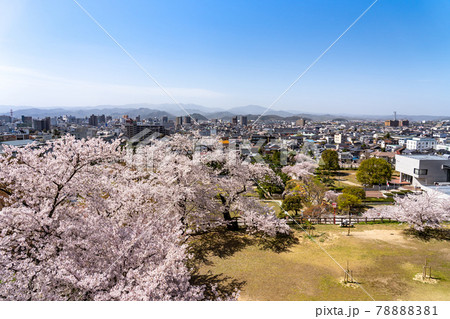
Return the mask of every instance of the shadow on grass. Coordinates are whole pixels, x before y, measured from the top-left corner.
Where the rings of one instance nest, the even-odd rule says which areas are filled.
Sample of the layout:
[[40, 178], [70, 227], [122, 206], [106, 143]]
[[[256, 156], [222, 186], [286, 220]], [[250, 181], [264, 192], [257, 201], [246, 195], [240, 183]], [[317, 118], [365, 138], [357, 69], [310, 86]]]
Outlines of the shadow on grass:
[[283, 234], [278, 234], [274, 237], [264, 236], [259, 234], [253, 235], [246, 234], [245, 230], [231, 231], [224, 228], [219, 228], [214, 231], [195, 236], [189, 242], [189, 252], [192, 256], [192, 262], [191, 266], [200, 265], [200, 264], [209, 265], [213, 264], [210, 260], [211, 257], [215, 257], [224, 258], [229, 257], [251, 245], [257, 245], [262, 249], [267, 250], [271, 250], [278, 253], [288, 251], [292, 245], [300, 243], [292, 231], [289, 235]]
[[191, 256], [187, 265], [191, 272], [191, 284], [196, 285], [203, 285], [205, 288], [205, 295], [206, 299], [219, 300], [228, 299], [230, 295], [238, 292], [245, 286], [246, 282], [237, 280], [222, 274], [213, 274], [210, 270], [205, 274], [201, 272], [202, 265], [214, 265], [210, 258], [215, 257], [224, 258], [229, 257], [249, 246], [256, 245], [262, 249], [275, 251], [276, 253], [286, 251], [294, 244], [299, 242], [293, 233], [287, 235], [279, 234], [274, 237], [270, 237], [259, 235], [248, 235], [245, 230], [231, 231], [224, 228], [218, 228], [213, 231], [193, 236], [188, 243], [188, 251]]
[[235, 293], [239, 292], [245, 286], [246, 282], [237, 280], [222, 274], [212, 274], [210, 271], [206, 274], [194, 273], [191, 277], [190, 284], [198, 286], [204, 286], [205, 288], [204, 295], [205, 293], [206, 300], [225, 300]]
[[271, 250], [278, 253], [289, 251], [289, 248], [294, 245], [299, 243], [298, 238], [294, 236], [293, 231], [289, 234], [278, 234], [274, 237], [259, 237], [258, 242], [259, 247], [265, 250]]
[[434, 229], [430, 228], [426, 228], [422, 231], [419, 231], [412, 228], [408, 228], [410, 229], [405, 229], [404, 232], [406, 235], [414, 237], [424, 241], [428, 241], [432, 239], [447, 241], [450, 241], [450, 229], [446, 228]]
[[250, 245], [255, 244], [255, 239], [248, 236], [242, 231], [230, 231], [225, 228], [221, 228], [214, 231], [196, 236], [189, 242], [189, 251], [196, 263], [202, 263], [210, 266], [213, 263], [208, 258], [213, 257], [225, 258], [228, 257]]

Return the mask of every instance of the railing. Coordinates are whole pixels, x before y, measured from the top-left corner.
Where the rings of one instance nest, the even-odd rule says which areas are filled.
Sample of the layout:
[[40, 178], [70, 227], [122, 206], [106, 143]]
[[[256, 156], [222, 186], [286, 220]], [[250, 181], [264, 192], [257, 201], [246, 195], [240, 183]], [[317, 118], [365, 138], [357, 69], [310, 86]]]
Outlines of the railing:
[[[295, 224], [295, 222], [302, 224], [306, 223], [307, 221], [312, 224], [334, 224], [339, 225], [345, 220], [351, 224], [362, 223], [377, 222], [384, 223], [397, 222], [397, 219], [389, 218], [377, 217], [379, 218], [358, 217], [338, 216], [334, 217], [312, 217], [308, 218], [304, 217], [291, 217], [293, 218], [288, 217], [285, 221], [289, 224]], [[246, 226], [244, 222], [241, 218], [235, 218], [237, 221], [239, 227], [244, 227]]]
[[352, 223], [364, 223], [373, 222], [388, 223], [393, 221], [397, 221], [397, 219], [388, 218], [384, 218], [380, 217], [381, 218], [356, 217], [339, 216], [335, 217], [310, 217], [312, 218], [295, 217], [286, 221], [289, 222], [294, 223], [293, 218], [296, 222], [301, 223], [309, 222], [313, 224], [341, 224], [345, 220]]

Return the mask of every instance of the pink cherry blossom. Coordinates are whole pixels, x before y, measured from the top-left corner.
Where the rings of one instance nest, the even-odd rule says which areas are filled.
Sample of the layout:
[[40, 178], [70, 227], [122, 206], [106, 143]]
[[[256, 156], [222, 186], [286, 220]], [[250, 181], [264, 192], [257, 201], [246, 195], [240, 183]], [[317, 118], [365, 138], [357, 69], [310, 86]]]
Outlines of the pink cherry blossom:
[[[194, 234], [234, 223], [232, 215], [241, 216], [249, 232], [261, 232], [271, 235], [289, 230], [285, 223], [277, 219], [273, 212], [260, 205], [255, 199], [243, 196], [257, 178], [270, 174], [271, 170], [263, 165], [255, 165], [244, 162], [235, 154], [227, 154], [215, 140], [207, 154], [196, 154], [195, 137], [175, 136], [168, 140], [160, 140], [134, 150], [120, 148], [119, 141], [108, 143], [99, 139], [79, 140], [67, 136], [38, 147], [34, 144], [21, 148], [4, 146], [4, 155], [0, 159], [0, 188], [10, 195], [0, 213], [0, 298], [8, 300], [201, 300], [205, 298], [204, 287], [190, 284], [191, 274], [186, 262], [192, 257], [187, 253], [189, 237]], [[233, 300], [238, 293], [232, 293], [228, 297]]]

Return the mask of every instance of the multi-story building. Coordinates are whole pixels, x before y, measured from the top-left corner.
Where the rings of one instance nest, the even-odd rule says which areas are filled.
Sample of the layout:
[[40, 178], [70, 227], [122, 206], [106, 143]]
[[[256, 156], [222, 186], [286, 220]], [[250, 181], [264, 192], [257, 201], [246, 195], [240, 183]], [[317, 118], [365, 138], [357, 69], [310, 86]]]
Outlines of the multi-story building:
[[38, 131], [50, 131], [51, 127], [51, 121], [50, 117], [46, 117], [45, 119], [33, 119], [33, 128]]
[[345, 136], [342, 135], [344, 134], [335, 134], [334, 137], [334, 143], [336, 144], [340, 144], [345, 142]]
[[295, 124], [298, 126], [305, 126], [306, 123], [305, 119], [301, 118], [297, 120], [296, 120]]
[[427, 138], [415, 137], [411, 139], [406, 141], [406, 148], [410, 150], [422, 151], [435, 148], [436, 142], [436, 140], [432, 138]]
[[400, 120], [399, 123], [400, 126], [403, 127], [408, 127], [409, 125], [409, 121], [407, 120]]
[[388, 127], [398, 127], [399, 125], [399, 121], [397, 120], [386, 120], [385, 122], [385, 126]]
[[98, 122], [101, 124], [105, 124], [106, 122], [106, 117], [103, 113], [102, 115], [98, 116]]
[[22, 123], [23, 123], [31, 127], [33, 123], [33, 120], [31, 116], [22, 116]]
[[89, 119], [89, 125], [94, 126], [98, 126], [99, 121], [98, 116], [97, 116], [93, 114], [92, 114]]
[[184, 124], [188, 125], [186, 124], [191, 124], [191, 116], [185, 116], [183, 120]]
[[4, 115], [0, 115], [0, 122], [7, 123], [12, 123], [12, 117], [10, 116]]
[[166, 130], [165, 130], [164, 126], [158, 125], [154, 125], [138, 123], [134, 120], [133, 123], [129, 123], [125, 124], [125, 133], [124, 133], [127, 138], [131, 138], [136, 137], [140, 140], [144, 139], [150, 136], [155, 133], [164, 134], [166, 134]]
[[243, 126], [247, 126], [248, 124], [247, 116], [241, 116], [240, 119], [240, 124]]
[[443, 183], [450, 182], [450, 160], [449, 156], [427, 155], [395, 155], [395, 170], [400, 172], [400, 180], [405, 181], [417, 186], [424, 185], [433, 185], [437, 183]]

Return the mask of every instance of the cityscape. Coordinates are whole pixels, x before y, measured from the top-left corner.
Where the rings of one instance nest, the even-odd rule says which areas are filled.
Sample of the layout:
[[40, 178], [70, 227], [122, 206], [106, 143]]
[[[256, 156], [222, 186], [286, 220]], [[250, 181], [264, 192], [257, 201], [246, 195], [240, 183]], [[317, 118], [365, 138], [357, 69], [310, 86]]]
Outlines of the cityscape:
[[[196, 314], [215, 315], [224, 307], [243, 316], [269, 317], [302, 313], [306, 317], [340, 316], [369, 318], [398, 316], [448, 318], [450, 307], [450, 86], [449, 5], [444, 0], [415, 2], [375, 0], [353, 1], [195, 1], [24, 1], [0, 2], [0, 88], [0, 299], [12, 317], [18, 301], [93, 301], [75, 305], [90, 314], [87, 303], [101, 316], [139, 315], [161, 311], [184, 316], [188, 306], [181, 301], [214, 301], [218, 303], [192, 303]], [[72, 303], [27, 303], [28, 318], [38, 306], [70, 308]], [[115, 303], [106, 305], [98, 301], [163, 301], [159, 303]], [[266, 301], [295, 301], [288, 305]]]
[[253, 156], [259, 152], [270, 154], [277, 151], [299, 153], [306, 146], [314, 146], [314, 156], [318, 158], [324, 150], [332, 150], [337, 152], [340, 167], [349, 167], [357, 169], [362, 160], [375, 157], [384, 159], [396, 169], [396, 155], [419, 159], [418, 167], [426, 166], [427, 161], [436, 160], [435, 166], [443, 165], [440, 172], [436, 167], [436, 173], [431, 175], [411, 173], [411, 169], [401, 172], [399, 182], [407, 182], [413, 185], [435, 186], [439, 184], [439, 191], [450, 196], [450, 172], [448, 168], [450, 164], [450, 119], [413, 121], [406, 119], [398, 119], [395, 111], [391, 119], [382, 120], [359, 120], [328, 116], [330, 120], [312, 120], [311, 118], [296, 116], [283, 117], [278, 115], [267, 115], [260, 118], [254, 114], [240, 115], [226, 114], [220, 118], [209, 119], [200, 113], [194, 113], [183, 116], [164, 115], [159, 117], [147, 117], [138, 115], [133, 118], [126, 114], [117, 116], [94, 114], [81, 118], [70, 115], [37, 118], [21, 115], [18, 119], [11, 110], [9, 115], [0, 115], [0, 153], [3, 145], [23, 147], [31, 143], [44, 143], [68, 134], [78, 139], [99, 138], [109, 142], [118, 139], [125, 143], [132, 140], [135, 144], [150, 137], [160, 139], [178, 134], [189, 136], [213, 137], [219, 139], [221, 143], [236, 150], [244, 156]]

